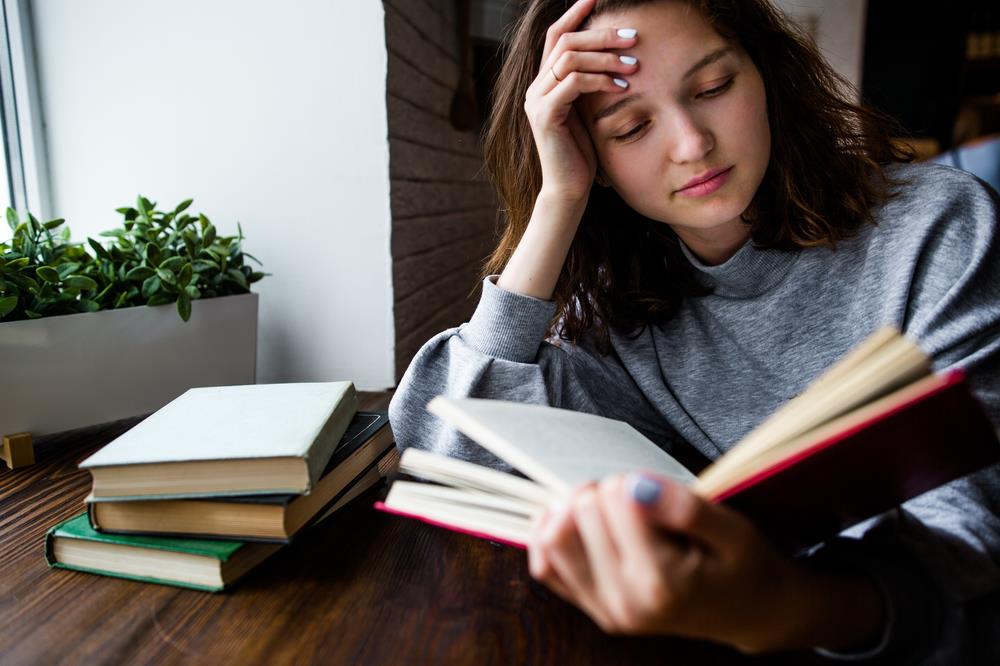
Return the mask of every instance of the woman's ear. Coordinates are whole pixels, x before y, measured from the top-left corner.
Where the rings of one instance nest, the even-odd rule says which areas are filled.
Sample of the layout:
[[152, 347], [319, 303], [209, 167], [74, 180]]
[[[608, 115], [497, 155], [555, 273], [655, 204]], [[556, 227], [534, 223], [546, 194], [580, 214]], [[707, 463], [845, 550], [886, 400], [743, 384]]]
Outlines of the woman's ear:
[[603, 187], [610, 187], [611, 183], [599, 165], [596, 170], [595, 183]]

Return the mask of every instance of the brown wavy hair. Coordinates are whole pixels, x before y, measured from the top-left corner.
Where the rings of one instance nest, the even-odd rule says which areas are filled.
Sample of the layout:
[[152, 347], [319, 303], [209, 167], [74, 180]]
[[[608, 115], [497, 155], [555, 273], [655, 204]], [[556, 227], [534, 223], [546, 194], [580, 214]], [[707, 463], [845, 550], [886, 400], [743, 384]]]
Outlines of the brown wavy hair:
[[[819, 246], [834, 246], [838, 240], [854, 235], [865, 222], [874, 222], [871, 209], [895, 195], [899, 183], [885, 175], [884, 166], [892, 162], [913, 160], [913, 154], [890, 141], [898, 126], [887, 116], [852, 102], [856, 90], [823, 59], [813, 42], [767, 0], [683, 0], [698, 10], [723, 38], [741, 45], [758, 69], [765, 85], [772, 152], [763, 180], [743, 218], [757, 247], [788, 250]], [[610, 353], [609, 329], [638, 336], [648, 324], [662, 323], [675, 314], [683, 298], [705, 294], [680, 250], [679, 241], [669, 226], [638, 214], [610, 188], [594, 187], [554, 291], [557, 310], [549, 331], [576, 343], [590, 330], [601, 353]], [[493, 103], [484, 138], [486, 169], [500, 196], [501, 231], [497, 247], [485, 262], [482, 277], [501, 272], [521, 240], [541, 186], [541, 170], [531, 130], [523, 107], [526, 90], [536, 76], [548, 28], [573, 4], [564, 0], [531, 0], [506, 40], [503, 65], [494, 90]], [[644, 4], [654, 0], [598, 0], [591, 16]]]

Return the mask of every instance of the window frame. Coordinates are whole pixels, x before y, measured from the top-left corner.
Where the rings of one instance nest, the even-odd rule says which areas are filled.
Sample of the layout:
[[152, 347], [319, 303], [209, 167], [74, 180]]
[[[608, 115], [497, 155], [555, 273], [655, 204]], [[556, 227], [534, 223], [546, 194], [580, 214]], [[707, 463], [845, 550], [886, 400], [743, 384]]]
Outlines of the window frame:
[[11, 206], [20, 212], [30, 211], [39, 219], [48, 219], [52, 217], [44, 123], [37, 72], [37, 60], [34, 43], [30, 0], [0, 0], [0, 91], [0, 118], [4, 144], [4, 158], [0, 173], [9, 192]]

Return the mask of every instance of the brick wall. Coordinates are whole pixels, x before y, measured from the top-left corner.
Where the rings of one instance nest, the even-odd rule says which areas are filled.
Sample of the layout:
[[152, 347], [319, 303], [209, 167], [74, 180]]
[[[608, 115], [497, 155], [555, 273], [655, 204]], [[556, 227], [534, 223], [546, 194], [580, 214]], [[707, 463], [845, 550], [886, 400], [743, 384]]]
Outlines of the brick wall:
[[495, 193], [484, 177], [481, 146], [478, 133], [456, 131], [448, 120], [451, 100], [459, 79], [460, 65], [454, 0], [384, 0], [388, 57], [387, 105], [390, 160], [395, 337], [397, 382], [420, 346], [436, 333], [468, 320], [479, 297], [477, 276], [483, 259], [492, 250], [496, 211]]

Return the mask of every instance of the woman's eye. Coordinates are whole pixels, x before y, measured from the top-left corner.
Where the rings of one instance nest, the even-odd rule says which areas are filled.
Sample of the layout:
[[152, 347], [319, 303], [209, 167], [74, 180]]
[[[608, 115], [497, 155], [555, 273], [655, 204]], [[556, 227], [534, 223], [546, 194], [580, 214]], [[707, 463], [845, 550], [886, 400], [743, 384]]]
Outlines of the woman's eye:
[[709, 98], [717, 96], [725, 92], [732, 84], [735, 77], [732, 77], [719, 86], [702, 92], [696, 95], [696, 99], [701, 98]]
[[614, 137], [614, 140], [619, 142], [626, 141], [638, 135], [645, 127], [648, 123], [648, 120], [638, 124], [630, 130], [624, 134], [620, 135]]

